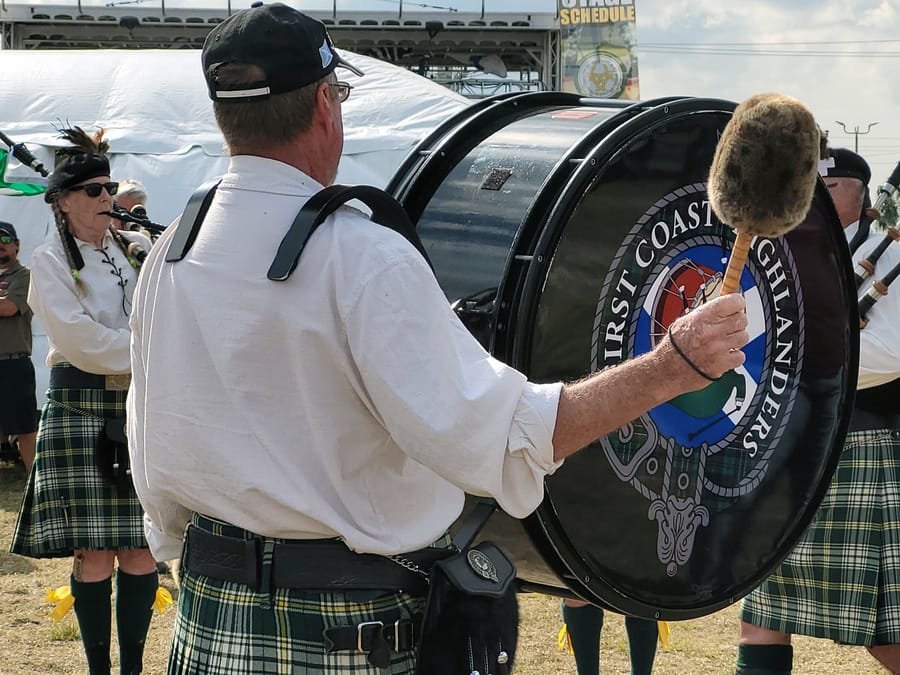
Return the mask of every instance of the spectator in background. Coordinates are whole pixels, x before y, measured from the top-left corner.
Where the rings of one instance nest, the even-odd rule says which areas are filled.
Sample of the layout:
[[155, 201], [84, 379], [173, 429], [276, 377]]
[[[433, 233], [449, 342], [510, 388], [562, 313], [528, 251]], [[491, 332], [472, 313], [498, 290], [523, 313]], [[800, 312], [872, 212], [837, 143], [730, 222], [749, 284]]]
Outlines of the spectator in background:
[[0, 221], [0, 383], [0, 428], [7, 437], [15, 436], [19, 453], [27, 471], [30, 472], [34, 459], [37, 424], [37, 411], [35, 371], [31, 360], [32, 338], [31, 326], [32, 312], [27, 303], [30, 275], [29, 269], [17, 261], [20, 245], [14, 225]]

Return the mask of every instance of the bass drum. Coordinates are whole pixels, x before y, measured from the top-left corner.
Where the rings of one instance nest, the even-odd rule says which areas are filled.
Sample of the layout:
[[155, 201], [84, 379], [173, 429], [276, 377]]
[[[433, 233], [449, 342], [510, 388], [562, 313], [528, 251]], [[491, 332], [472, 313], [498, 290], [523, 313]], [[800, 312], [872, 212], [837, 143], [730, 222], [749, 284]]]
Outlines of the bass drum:
[[[741, 280], [751, 331], [745, 364], [700, 391], [673, 399], [573, 456], [546, 482], [545, 499], [532, 515], [521, 521], [497, 512], [479, 536], [501, 544], [515, 560], [521, 589], [580, 598], [625, 614], [658, 619], [687, 619], [714, 612], [736, 601], [764, 579], [796, 543], [821, 501], [842, 448], [856, 384], [858, 333], [851, 263], [839, 219], [821, 180], [808, 219], [785, 237], [755, 240]], [[539, 382], [570, 381], [653, 349], [676, 317], [717, 295], [735, 233], [712, 213], [706, 194], [707, 178], [718, 140], [736, 105], [729, 101], [683, 97], [638, 103], [584, 99], [557, 91], [503, 96], [479, 101], [442, 125], [409, 156], [387, 187], [412, 216], [443, 288], [463, 322], [492, 354]]]

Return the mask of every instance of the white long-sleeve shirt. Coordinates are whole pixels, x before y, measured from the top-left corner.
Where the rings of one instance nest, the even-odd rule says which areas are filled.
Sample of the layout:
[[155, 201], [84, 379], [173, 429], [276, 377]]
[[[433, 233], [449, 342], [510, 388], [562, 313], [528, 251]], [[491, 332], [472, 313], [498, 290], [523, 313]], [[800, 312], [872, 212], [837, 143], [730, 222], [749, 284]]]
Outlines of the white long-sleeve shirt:
[[[891, 288], [889, 293], [882, 297], [872, 306], [867, 315], [868, 322], [865, 328], [860, 331], [860, 350], [858, 388], [864, 389], [884, 384], [900, 377], [900, 292], [895, 288]], [[900, 264], [900, 247], [895, 243], [891, 243], [876, 263], [874, 275], [866, 280], [859, 290], [860, 297], [869, 289], [874, 279], [880, 279], [895, 266]], [[852, 256], [854, 265], [866, 257], [883, 239], [885, 233], [872, 227], [867, 238]], [[858, 230], [858, 222], [845, 227], [845, 235], [849, 242]]]
[[[84, 371], [97, 374], [122, 374], [130, 371], [130, 339], [129, 316], [138, 274], [109, 233], [105, 235], [101, 251], [93, 244], [74, 239], [86, 265], [78, 273], [78, 282], [74, 278], [58, 234], [54, 234], [31, 253], [29, 265], [31, 270], [28, 303], [46, 331], [49, 345], [46, 363], [49, 367], [65, 361]], [[149, 250], [151, 245], [148, 238], [138, 233], [122, 232], [123, 237]]]
[[522, 518], [540, 505], [544, 476], [556, 469], [551, 442], [561, 384], [531, 385], [522, 374], [491, 357], [460, 323], [424, 260], [403, 237], [344, 206], [313, 234], [293, 275], [285, 282], [268, 281], [266, 274], [280, 242], [303, 201], [323, 187], [289, 165], [257, 157], [234, 156], [190, 253], [177, 264], [163, 262], [172, 229], [157, 242], [140, 275], [132, 319], [132, 383], [128, 403], [128, 429], [135, 487], [146, 511], [147, 539], [157, 559], [176, 558], [192, 510], [267, 536], [291, 538], [341, 537], [355, 551], [391, 554], [417, 549], [437, 539], [460, 514], [465, 493], [494, 496], [505, 511]]

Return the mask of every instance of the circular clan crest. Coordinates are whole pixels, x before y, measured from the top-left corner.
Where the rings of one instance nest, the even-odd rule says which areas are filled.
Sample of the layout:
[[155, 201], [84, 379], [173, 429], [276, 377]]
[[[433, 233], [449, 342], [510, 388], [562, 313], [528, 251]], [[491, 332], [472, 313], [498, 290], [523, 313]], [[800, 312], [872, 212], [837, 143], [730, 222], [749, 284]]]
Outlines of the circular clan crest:
[[[692, 557], [694, 538], [716, 512], [721, 511], [760, 485], [792, 415], [803, 355], [803, 300], [791, 250], [782, 240], [757, 238], [740, 282], [746, 302], [751, 340], [745, 348], [746, 363], [699, 391], [684, 394], [656, 408], [600, 441], [617, 478], [629, 484], [647, 500], [647, 517], [657, 525], [657, 557], [671, 577]], [[670, 193], [644, 213], [623, 240], [606, 275], [597, 301], [592, 348], [592, 367], [602, 369], [654, 349], [674, 320], [717, 296], [731, 245], [721, 234], [723, 228], [708, 203], [705, 184], [691, 184]]]

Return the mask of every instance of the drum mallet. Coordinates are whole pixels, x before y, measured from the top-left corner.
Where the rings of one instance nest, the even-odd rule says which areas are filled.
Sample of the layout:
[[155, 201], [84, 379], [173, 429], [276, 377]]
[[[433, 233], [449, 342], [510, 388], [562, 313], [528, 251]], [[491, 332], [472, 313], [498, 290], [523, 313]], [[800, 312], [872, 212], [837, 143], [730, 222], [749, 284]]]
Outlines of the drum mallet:
[[782, 94], [772, 93], [753, 96], [738, 105], [719, 139], [709, 174], [708, 194], [711, 207], [720, 220], [735, 229], [736, 238], [720, 292], [721, 296], [740, 290], [740, 280], [753, 238], [757, 236], [773, 238], [785, 235], [804, 220], [811, 206], [817, 178], [820, 149], [820, 131], [811, 112], [797, 99]]

